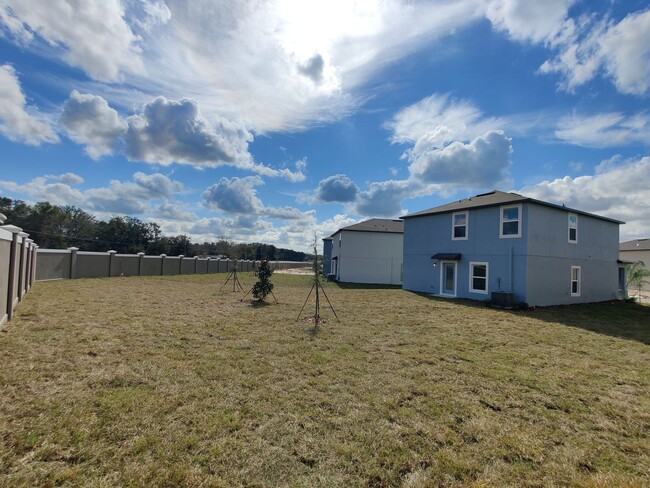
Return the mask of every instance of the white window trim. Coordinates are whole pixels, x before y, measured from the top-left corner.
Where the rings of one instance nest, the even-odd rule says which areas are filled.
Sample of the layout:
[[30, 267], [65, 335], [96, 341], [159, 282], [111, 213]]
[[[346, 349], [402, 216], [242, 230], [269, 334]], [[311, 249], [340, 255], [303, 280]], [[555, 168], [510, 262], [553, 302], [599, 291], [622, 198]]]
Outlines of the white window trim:
[[[469, 230], [469, 211], [462, 211], [460, 212], [456, 212], [452, 213], [451, 236], [452, 240], [468, 240]], [[465, 237], [454, 237], [456, 227], [463, 227], [461, 226], [455, 226], [455, 215], [465, 214]]]
[[[473, 293], [485, 294], [486, 295], [488, 294], [489, 284], [489, 262], [469, 262], [469, 291]], [[485, 290], [474, 289], [473, 285], [473, 281], [474, 277], [473, 270], [475, 265], [485, 266], [486, 270], [486, 274], [485, 278], [486, 288]]]
[[[579, 266], [572, 266], [571, 268], [570, 281], [570, 295], [574, 297], [578, 297], [581, 296], [581, 267]], [[573, 284], [574, 280], [573, 278], [574, 270], [578, 270], [577, 277], [577, 291], [575, 294], [573, 291]]]
[[[440, 295], [444, 297], [457, 297], [457, 285], [458, 281], [457, 272], [457, 261], [440, 261]], [[452, 264], [454, 267], [454, 290], [453, 294], [444, 293], [444, 272], [443, 274], [445, 264]]]
[[[499, 211], [500, 213], [500, 217], [499, 234], [500, 238], [520, 238], [522, 233], [523, 220], [522, 209], [522, 204], [516, 204], [514, 205], [509, 205], [501, 206]], [[510, 208], [518, 208], [518, 233], [505, 235], [503, 233], [503, 226], [504, 222], [506, 222], [503, 218], [503, 211]]]
[[[568, 226], [568, 243], [577, 244], [578, 242], [578, 215], [574, 213], [569, 213], [568, 216], [567, 220]], [[576, 239], [572, 241], [570, 236], [572, 227], [571, 226], [570, 220], [572, 216], [575, 216], [576, 222], [575, 229]]]

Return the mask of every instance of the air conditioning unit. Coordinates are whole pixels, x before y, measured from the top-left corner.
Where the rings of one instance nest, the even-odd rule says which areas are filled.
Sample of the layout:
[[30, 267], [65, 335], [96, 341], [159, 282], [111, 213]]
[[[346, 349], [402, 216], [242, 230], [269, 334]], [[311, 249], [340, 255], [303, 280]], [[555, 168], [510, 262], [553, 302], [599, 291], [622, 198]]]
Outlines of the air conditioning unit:
[[498, 291], [500, 292], [491, 292], [491, 299], [492, 305], [497, 307], [504, 308], [512, 308], [515, 303], [515, 296], [513, 292], [504, 292]]

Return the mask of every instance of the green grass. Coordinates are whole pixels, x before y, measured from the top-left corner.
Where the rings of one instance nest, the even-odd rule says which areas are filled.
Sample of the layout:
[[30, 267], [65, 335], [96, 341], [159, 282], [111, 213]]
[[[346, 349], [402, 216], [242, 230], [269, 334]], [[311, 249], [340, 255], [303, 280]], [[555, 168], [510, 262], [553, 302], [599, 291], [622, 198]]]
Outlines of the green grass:
[[[230, 290], [219, 291], [226, 275], [97, 279], [36, 283], [0, 336], [0, 486], [282, 486], [313, 487], [352, 486], [646, 486], [650, 484], [650, 308], [628, 303], [559, 307], [516, 313], [491, 309], [477, 303], [437, 299], [388, 288], [342, 287], [329, 283], [324, 287], [342, 322], [338, 323], [323, 302], [320, 309], [327, 320], [317, 331], [309, 320], [295, 320], [310, 288], [309, 276], [273, 275], [278, 303], [258, 307]], [[240, 274], [245, 289], [253, 285], [252, 276]]]

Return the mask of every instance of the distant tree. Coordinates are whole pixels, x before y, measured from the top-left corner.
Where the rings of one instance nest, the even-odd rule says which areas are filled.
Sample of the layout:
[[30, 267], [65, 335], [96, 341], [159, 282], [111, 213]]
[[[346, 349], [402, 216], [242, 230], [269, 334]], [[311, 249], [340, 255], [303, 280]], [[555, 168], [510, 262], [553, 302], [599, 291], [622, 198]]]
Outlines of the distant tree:
[[98, 246], [102, 251], [113, 249], [120, 253], [132, 253], [145, 252], [149, 254], [158, 254], [164, 252], [164, 244], [160, 239], [160, 227], [154, 223], [151, 224], [145, 223], [134, 217], [124, 217], [118, 216], [111, 219], [107, 222], [101, 222], [98, 226]]
[[83, 250], [95, 250], [95, 244], [94, 240], [97, 234], [97, 228], [98, 222], [94, 216], [75, 206], [64, 206], [61, 209], [65, 216], [62, 226], [62, 232], [66, 239], [67, 247], [73, 246]]
[[191, 242], [189, 238], [185, 235], [178, 235], [176, 236], [167, 238], [168, 247], [167, 247], [166, 254], [173, 256], [183, 255], [188, 257], [193, 256], [191, 246]]
[[271, 268], [268, 260], [264, 259], [259, 264], [257, 272], [258, 280], [253, 286], [252, 291], [253, 296], [259, 301], [264, 301], [267, 296], [272, 293], [274, 284], [270, 281], [273, 271]]
[[37, 202], [30, 210], [21, 227], [26, 232], [38, 243], [40, 247], [47, 248], [61, 249], [67, 247], [67, 242], [63, 233], [63, 225], [67, 217], [60, 207], [54, 206], [47, 202]]
[[647, 269], [643, 261], [637, 261], [632, 264], [628, 265], [626, 269], [627, 279], [627, 288], [633, 287], [637, 289], [639, 295], [643, 285], [649, 282], [648, 278], [650, 278], [650, 270]]

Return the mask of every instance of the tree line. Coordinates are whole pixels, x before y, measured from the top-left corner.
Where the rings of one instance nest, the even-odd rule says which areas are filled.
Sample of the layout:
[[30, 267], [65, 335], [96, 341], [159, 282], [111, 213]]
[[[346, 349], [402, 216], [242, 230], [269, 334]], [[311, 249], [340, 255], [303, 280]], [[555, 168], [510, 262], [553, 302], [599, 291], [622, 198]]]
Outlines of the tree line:
[[132, 254], [143, 252], [149, 255], [167, 254], [171, 256], [182, 255], [190, 257], [197, 256], [225, 256], [238, 259], [305, 261], [310, 257], [305, 253], [277, 247], [273, 245], [261, 243], [236, 243], [226, 239], [221, 239], [215, 242], [193, 243], [187, 235], [163, 236], [159, 224], [144, 222], [134, 217], [124, 216], [113, 217], [108, 221], [102, 221], [80, 208], [73, 206], [59, 206], [46, 202], [39, 202], [32, 206], [20, 200], [15, 200], [5, 197], [0, 197], [0, 212], [7, 217], [6, 223], [22, 228], [41, 248], [60, 249], [75, 247], [85, 251], [103, 251], [114, 250], [122, 254]]

